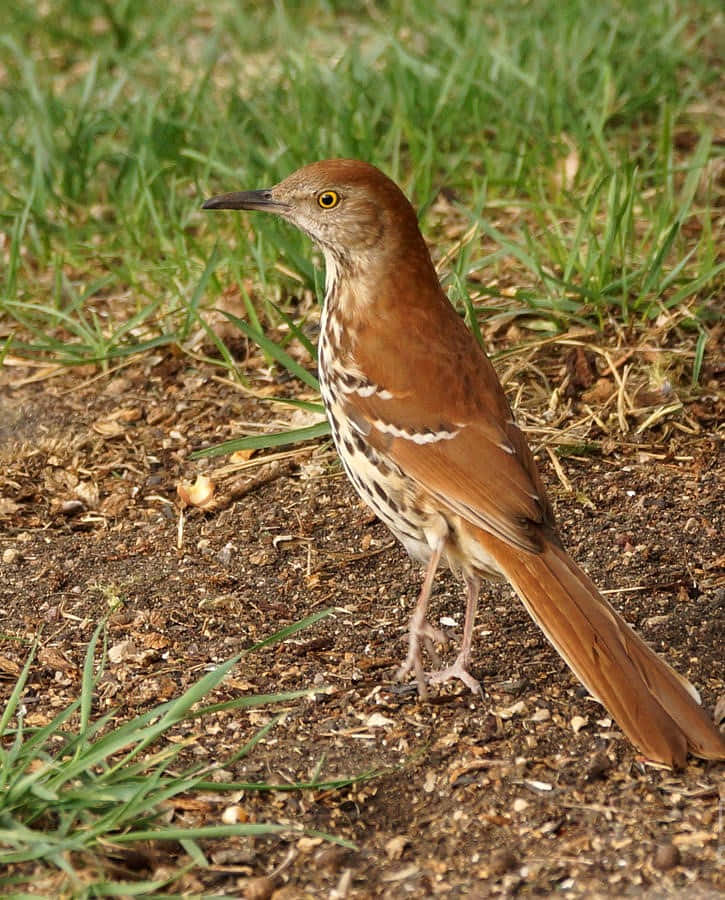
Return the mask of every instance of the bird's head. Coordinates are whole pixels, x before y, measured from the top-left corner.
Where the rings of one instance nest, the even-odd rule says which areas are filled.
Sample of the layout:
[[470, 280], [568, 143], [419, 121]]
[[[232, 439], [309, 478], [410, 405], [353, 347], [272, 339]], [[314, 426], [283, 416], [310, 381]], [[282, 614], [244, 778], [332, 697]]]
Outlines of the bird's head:
[[203, 209], [236, 209], [268, 211], [286, 219], [311, 237], [322, 249], [328, 262], [338, 266], [354, 268], [356, 264], [373, 256], [393, 258], [409, 247], [423, 245], [418, 226], [415, 211], [397, 185], [374, 166], [357, 160], [333, 159], [310, 164], [299, 169], [271, 188], [218, 195], [203, 203]]

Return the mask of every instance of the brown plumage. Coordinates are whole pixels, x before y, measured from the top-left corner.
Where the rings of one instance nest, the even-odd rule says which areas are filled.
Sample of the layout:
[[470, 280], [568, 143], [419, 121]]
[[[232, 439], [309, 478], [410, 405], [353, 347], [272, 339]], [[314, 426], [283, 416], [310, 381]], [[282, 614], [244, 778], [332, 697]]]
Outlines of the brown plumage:
[[[422, 697], [429, 683], [460, 677], [474, 692], [481, 689], [469, 671], [473, 626], [481, 578], [507, 579], [537, 623], [585, 687], [606, 706], [629, 738], [647, 757], [671, 766], [683, 766], [688, 752], [707, 758], [725, 758], [725, 741], [701, 708], [696, 690], [642, 642], [561, 546], [550, 505], [525, 438], [516, 424], [495, 370], [443, 293], [412, 207], [397, 186], [373, 166], [353, 160], [332, 160], [309, 164], [269, 190], [224, 194], [203, 204], [206, 209], [256, 209], [274, 212], [306, 232], [322, 248], [326, 263], [326, 296], [319, 347], [320, 386], [338, 452], [352, 483], [413, 556], [427, 567], [424, 582], [410, 626], [408, 655], [398, 676], [414, 671]], [[461, 650], [453, 666], [429, 676], [424, 673], [420, 646], [442, 636], [425, 619], [435, 570], [443, 559], [467, 584], [467, 609]]]

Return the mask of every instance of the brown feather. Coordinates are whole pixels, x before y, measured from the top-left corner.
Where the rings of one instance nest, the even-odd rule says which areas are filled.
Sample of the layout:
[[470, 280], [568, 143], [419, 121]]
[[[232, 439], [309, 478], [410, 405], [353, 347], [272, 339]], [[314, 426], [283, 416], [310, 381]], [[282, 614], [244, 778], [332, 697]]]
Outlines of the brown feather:
[[679, 768], [684, 765], [688, 750], [699, 757], [717, 759], [725, 757], [725, 742], [699, 704], [693, 688], [646, 645], [599, 593], [590, 579], [561, 548], [549, 544], [542, 554], [524, 554], [499, 547], [495, 554], [501, 568], [532, 616], [573, 671], [591, 693], [605, 705], [630, 740], [651, 758]]

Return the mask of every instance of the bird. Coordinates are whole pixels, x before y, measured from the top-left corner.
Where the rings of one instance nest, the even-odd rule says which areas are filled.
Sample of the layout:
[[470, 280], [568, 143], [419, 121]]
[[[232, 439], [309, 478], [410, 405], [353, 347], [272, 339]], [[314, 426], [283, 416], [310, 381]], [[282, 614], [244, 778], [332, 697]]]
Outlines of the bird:
[[[372, 164], [352, 159], [329, 159], [304, 165], [270, 188], [220, 194], [203, 203], [204, 210], [252, 210], [272, 213], [300, 229], [320, 247], [325, 261], [325, 291], [317, 352], [320, 390], [337, 453], [354, 488], [424, 570], [422, 586], [409, 625], [407, 655], [396, 676], [400, 681], [413, 673], [421, 700], [427, 696], [429, 685], [457, 679], [478, 695], [482, 688], [471, 672], [473, 630], [482, 580], [507, 580], [539, 627], [589, 693], [605, 706], [630, 741], [649, 759], [674, 769], [684, 767], [688, 753], [707, 759], [725, 759], [725, 740], [702, 708], [697, 690], [649, 647], [606, 600], [564, 548], [555, 523], [553, 510], [524, 434], [518, 426], [493, 365], [444, 292], [413, 207], [397, 184]], [[434, 577], [443, 563], [466, 585], [466, 609], [460, 650], [451, 666], [426, 674], [422, 654], [446, 637], [426, 619]]]

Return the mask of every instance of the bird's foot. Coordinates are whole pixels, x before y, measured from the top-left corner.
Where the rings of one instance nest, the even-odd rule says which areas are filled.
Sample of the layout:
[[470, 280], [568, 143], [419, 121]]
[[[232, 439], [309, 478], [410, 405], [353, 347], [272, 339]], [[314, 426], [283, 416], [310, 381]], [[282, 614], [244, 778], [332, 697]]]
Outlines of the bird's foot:
[[483, 692], [479, 681], [472, 676], [468, 670], [468, 660], [460, 653], [454, 663], [450, 666], [444, 669], [428, 674], [428, 683], [433, 684], [439, 684], [450, 680], [457, 679], [461, 681], [476, 695], [483, 696]]
[[443, 631], [427, 622], [423, 622], [420, 627], [412, 629], [409, 634], [409, 649], [405, 660], [396, 673], [395, 677], [397, 681], [402, 681], [412, 670], [415, 674], [419, 696], [422, 700], [427, 698], [426, 676], [423, 666], [420, 644], [422, 640], [428, 653], [436, 665], [438, 661], [438, 655], [435, 649], [435, 642], [445, 646], [447, 642], [447, 637]]

